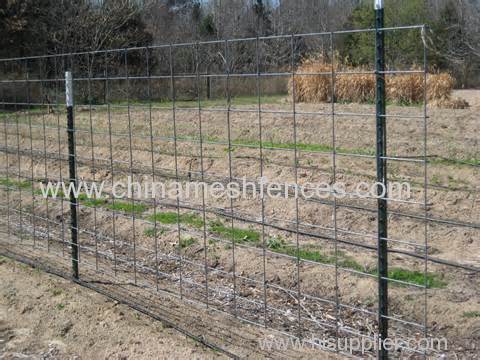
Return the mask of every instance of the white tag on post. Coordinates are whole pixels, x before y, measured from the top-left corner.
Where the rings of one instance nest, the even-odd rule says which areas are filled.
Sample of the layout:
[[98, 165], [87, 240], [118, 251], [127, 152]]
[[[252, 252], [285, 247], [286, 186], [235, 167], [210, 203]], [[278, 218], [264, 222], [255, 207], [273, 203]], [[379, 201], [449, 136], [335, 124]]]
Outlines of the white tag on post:
[[72, 74], [70, 71], [66, 71], [68, 72], [65, 72], [65, 86], [66, 102], [66, 106], [68, 107], [72, 107], [73, 105], [73, 85]]

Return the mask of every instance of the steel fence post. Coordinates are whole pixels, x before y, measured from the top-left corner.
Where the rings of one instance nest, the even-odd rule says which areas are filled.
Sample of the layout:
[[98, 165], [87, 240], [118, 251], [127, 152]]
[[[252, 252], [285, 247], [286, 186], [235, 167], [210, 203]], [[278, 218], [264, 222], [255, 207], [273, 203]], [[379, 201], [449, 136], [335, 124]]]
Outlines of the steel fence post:
[[65, 74], [65, 89], [67, 113], [68, 152], [69, 172], [69, 184], [70, 192], [69, 196], [70, 200], [70, 212], [71, 245], [72, 267], [72, 274], [75, 279], [79, 279], [79, 270], [78, 231], [77, 210], [78, 204], [73, 190], [77, 187], [76, 171], [75, 140], [75, 132], [73, 108], [74, 107], [73, 92], [73, 80], [71, 71], [67, 71]]
[[[376, 77], [376, 155], [377, 184], [378, 229], [378, 325], [379, 337], [384, 341], [388, 336], [388, 244], [386, 240], [387, 236], [388, 221], [387, 216], [387, 177], [386, 150], [386, 118], [385, 72], [384, 23], [384, 11], [383, 0], [375, 0], [375, 55]], [[378, 359], [388, 359], [388, 353], [383, 346], [379, 346]]]

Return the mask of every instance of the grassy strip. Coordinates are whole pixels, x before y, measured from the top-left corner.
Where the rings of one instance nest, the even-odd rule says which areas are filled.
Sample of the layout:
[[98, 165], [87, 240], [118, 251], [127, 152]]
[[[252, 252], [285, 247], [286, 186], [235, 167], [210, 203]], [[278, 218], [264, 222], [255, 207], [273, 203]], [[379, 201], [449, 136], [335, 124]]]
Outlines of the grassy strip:
[[1, 178], [0, 181], [0, 185], [5, 186], [3, 187], [22, 189], [26, 189], [31, 188], [31, 182], [29, 181], [21, 181], [3, 178]]
[[[155, 237], [155, 227], [151, 227], [144, 230], [144, 235], [148, 237]], [[166, 231], [166, 229], [157, 227], [156, 232], [157, 236], [159, 236], [163, 235]]]
[[[267, 240], [267, 247], [274, 252], [300, 258], [301, 259], [326, 264], [333, 264], [337, 263], [340, 267], [368, 273], [374, 275], [378, 273], [376, 269], [367, 270], [352, 258], [340, 253], [337, 259], [333, 256], [324, 254], [317, 249], [309, 248], [300, 248], [297, 255], [297, 248], [286, 244], [284, 240], [280, 238], [271, 238]], [[236, 243], [250, 243], [259, 246], [261, 237], [260, 233], [255, 230], [226, 226], [220, 221], [214, 221], [209, 224], [208, 229], [211, 232], [221, 236], [228, 240], [232, 240]], [[422, 286], [426, 284], [428, 288], [442, 288], [448, 284], [436, 274], [432, 273], [427, 273], [425, 277], [423, 272], [409, 270], [398, 268], [390, 268], [388, 276], [391, 279], [406, 282]], [[113, 210], [140, 214], [144, 212], [149, 208], [144, 204], [133, 204], [129, 202], [118, 201], [114, 203], [108, 203], [106, 199], [94, 199], [88, 198], [86, 194], [81, 194], [78, 198], [79, 202], [86, 206], [94, 206], [105, 207]], [[175, 224], [179, 222], [196, 228], [200, 228], [204, 226], [204, 222], [202, 218], [193, 213], [181, 214], [179, 220], [176, 212], [161, 212], [146, 218], [152, 222], [156, 221], [162, 224]], [[23, 187], [26, 188], [32, 185], [28, 182], [18, 182], [4, 179], [0, 179], [0, 184], [7, 186]], [[155, 228], [149, 228], [144, 231], [145, 235], [151, 237], [155, 236]], [[183, 244], [181, 239], [180, 247], [184, 248], [192, 245], [196, 240], [192, 239]], [[160, 229], [160, 234], [163, 234], [164, 229]], [[396, 285], [404, 285], [396, 283]]]
[[140, 214], [144, 212], [148, 209], [148, 206], [144, 204], [139, 203], [135, 203], [120, 201], [115, 201], [115, 203], [107, 203], [106, 208], [116, 211], [131, 213]]
[[258, 243], [260, 240], [260, 234], [254, 230], [238, 228], [229, 226], [225, 226], [222, 222], [218, 221], [214, 221], [209, 224], [209, 230], [212, 232], [222, 236], [229, 240], [233, 239], [235, 243]]
[[[267, 148], [292, 149], [290, 150], [296, 149], [302, 151], [321, 152], [333, 152], [334, 148], [332, 146], [324, 144], [293, 143], [271, 142], [265, 141], [267, 142], [262, 142], [262, 147]], [[363, 148], [346, 148], [336, 147], [335, 152], [355, 154], [360, 155], [375, 155], [375, 149]], [[242, 145], [256, 147], [260, 147], [260, 141], [256, 140], [239, 139], [232, 141], [232, 144], [237, 145]]]
[[[400, 268], [390, 268], [388, 272], [388, 278], [391, 279], [406, 282], [415, 284], [420, 286], [424, 286], [426, 282], [427, 288], [444, 288], [447, 284], [438, 274], [432, 273], [427, 273], [425, 277], [423, 272], [417, 271], [413, 271]], [[368, 272], [373, 275], [378, 275], [377, 269], [375, 269]], [[407, 286], [400, 283], [394, 283], [395, 285], [400, 286]]]
[[[335, 256], [332, 256], [321, 253], [318, 249], [306, 248], [300, 248], [298, 252], [299, 259], [328, 264], [335, 264], [336, 262]], [[297, 249], [295, 246], [287, 245], [283, 239], [272, 238], [267, 241], [267, 247], [271, 250], [278, 253], [285, 254], [290, 256], [297, 257]], [[346, 256], [342, 253], [340, 253], [337, 261], [339, 266], [342, 267], [358, 271], [364, 272], [367, 270], [352, 258]]]
[[94, 198], [90, 198], [85, 194], [80, 194], [77, 199], [82, 205], [89, 207], [99, 207], [103, 206], [107, 204], [107, 200], [103, 198], [96, 199]]
[[472, 158], [468, 159], [464, 159], [444, 158], [436, 158], [428, 160], [428, 163], [433, 164], [444, 165], [465, 166], [480, 166], [480, 159], [476, 159]]
[[[80, 194], [77, 198], [78, 202], [82, 205], [88, 207], [102, 207], [121, 212], [140, 214], [144, 213], [148, 208], [147, 204], [137, 203], [132, 203], [128, 201], [115, 201], [115, 203], [109, 203], [106, 198], [91, 198], [86, 195], [88, 194]], [[65, 197], [64, 191], [59, 190], [56, 195], [56, 198]], [[43, 192], [39, 189], [35, 190], [35, 194], [43, 196]], [[52, 191], [48, 191], [48, 196], [52, 198]]]
[[[145, 106], [151, 105], [155, 107], [159, 107], [168, 109], [172, 108], [173, 104], [169, 99], [165, 101], [131, 101], [127, 103], [126, 101], [118, 101], [110, 103], [113, 105], [128, 105], [126, 104]], [[231, 106], [258, 105], [258, 96], [237, 96], [231, 98]], [[217, 98], [215, 99], [201, 99], [200, 103], [202, 108], [227, 106], [227, 98]], [[278, 94], [276, 95], [265, 95], [261, 97], [262, 104], [279, 104], [288, 94]], [[197, 98], [192, 100], [175, 100], [175, 107], [186, 108], [198, 108], [198, 102]]]
[[180, 218], [178, 219], [177, 212], [162, 212], [155, 215], [150, 215], [147, 219], [152, 222], [158, 222], [164, 224], [176, 224], [178, 221], [185, 224], [190, 225], [196, 228], [201, 228], [204, 224], [203, 219], [196, 215], [191, 213], [187, 214], [180, 214]]
[[[268, 248], [274, 252], [300, 258], [304, 260], [333, 265], [337, 263], [339, 267], [353, 270], [373, 275], [379, 274], [376, 269], [367, 269], [352, 258], [347, 256], [340, 251], [336, 260], [335, 256], [325, 254], [317, 249], [311, 248], [299, 248], [297, 256], [297, 247], [289, 245], [281, 238], [269, 238], [266, 243]], [[388, 276], [391, 279], [406, 282], [422, 286], [425, 285], [425, 279], [428, 288], [442, 288], [448, 284], [441, 279], [438, 274], [431, 273], [427, 273], [425, 278], [423, 272], [407, 270], [400, 268], [390, 268]], [[248, 242], [260, 245], [260, 234], [256, 231], [227, 227], [217, 221], [214, 226], [210, 226], [209, 230], [219, 234], [228, 239], [234, 238], [235, 243], [243, 243]], [[406, 286], [402, 284], [393, 282], [392, 285]]]
[[463, 313], [463, 317], [468, 318], [475, 318], [480, 317], [480, 311], [468, 311], [470, 312], [465, 312]]
[[[352, 258], [347, 256], [339, 251], [337, 260], [334, 256], [323, 254], [319, 250], [310, 248], [299, 248], [298, 253], [299, 259], [333, 265], [337, 262], [338, 266], [344, 268], [367, 273], [373, 275], [377, 275], [378, 273], [376, 269], [366, 269]], [[387, 276], [391, 279], [410, 283], [422, 286], [425, 285], [425, 279], [428, 288], [442, 288], [448, 284], [441, 279], [439, 275], [432, 273], [427, 273], [425, 278], [423, 272], [409, 270], [398, 268], [391, 268]], [[290, 256], [297, 257], [297, 251], [296, 247], [286, 244], [282, 239], [274, 238], [267, 241], [267, 245], [269, 249], [275, 252], [285, 254]], [[403, 284], [397, 283], [393, 283], [394, 285], [403, 286]]]

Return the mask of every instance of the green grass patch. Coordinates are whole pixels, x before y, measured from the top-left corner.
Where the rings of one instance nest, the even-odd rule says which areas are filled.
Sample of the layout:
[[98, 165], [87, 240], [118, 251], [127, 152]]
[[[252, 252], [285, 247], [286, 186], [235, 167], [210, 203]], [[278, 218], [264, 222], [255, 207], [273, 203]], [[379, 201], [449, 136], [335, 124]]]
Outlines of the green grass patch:
[[133, 204], [130, 202], [117, 201], [117, 202], [109, 204], [105, 206], [110, 209], [115, 211], [119, 211], [129, 213], [133, 213], [140, 214], [146, 211], [148, 207], [144, 204]]
[[[287, 245], [283, 239], [276, 238], [272, 238], [267, 240], [267, 247], [274, 252], [288, 255], [294, 257], [298, 257], [303, 260], [311, 261], [326, 264], [333, 264], [337, 263], [339, 267], [367, 273], [374, 275], [378, 274], [376, 269], [370, 270], [366, 269], [354, 259], [345, 255], [343, 252], [338, 252], [337, 260], [334, 256], [322, 253], [320, 250], [311, 248], [299, 248], [297, 253], [297, 248], [291, 245]], [[410, 283], [422, 286], [425, 285], [425, 280], [424, 273], [419, 271], [413, 271], [400, 268], [391, 268], [388, 277], [391, 279]], [[443, 288], [448, 284], [437, 274], [431, 273], [426, 273], [426, 283], [428, 288]], [[401, 286], [406, 286], [399, 283], [391, 282], [391, 284]]]
[[27, 189], [31, 187], [31, 182], [27, 181], [21, 181], [15, 180], [8, 178], [1, 178], [0, 181], [0, 185], [4, 186], [4, 187], [20, 189]]
[[444, 158], [442, 158], [438, 157], [433, 159], [428, 160], [428, 163], [435, 164], [446, 165], [463, 166], [467, 165], [468, 166], [480, 166], [480, 159], [471, 158], [467, 159]]
[[267, 239], [266, 244], [266, 246], [271, 250], [278, 250], [283, 249], [286, 245], [284, 239], [279, 237], [274, 237]]
[[[148, 228], [143, 231], [144, 235], [148, 237], [155, 237], [155, 227], [151, 227], [153, 228]], [[156, 232], [158, 237], [164, 234], [166, 229], [157, 227]]]
[[468, 318], [475, 318], [480, 317], [480, 311], [468, 311], [470, 312], [465, 312], [463, 313], [463, 317]]
[[336, 261], [335, 256], [329, 255], [323, 253], [317, 249], [303, 248], [299, 248], [297, 253], [297, 248], [294, 246], [282, 244], [278, 244], [278, 242], [273, 242], [269, 240], [266, 245], [274, 252], [285, 254], [294, 257], [298, 257], [303, 260], [311, 261], [320, 263], [333, 265], [333, 264], [337, 263], [339, 267], [365, 272], [365, 268], [360, 264], [354, 260], [354, 259], [339, 253]]
[[398, 268], [391, 268], [388, 273], [390, 278], [396, 280], [403, 281], [419, 285], [424, 285], [426, 284], [427, 288], [442, 288], [446, 286], [446, 282], [441, 279], [437, 274], [431, 273], [424, 274], [423, 272], [418, 271], [414, 271]]
[[[308, 152], [333, 152], [333, 147], [325, 144], [293, 143], [273, 142], [267, 141], [262, 143], [262, 147], [267, 148], [295, 149]], [[375, 150], [367, 148], [347, 148], [335, 147], [336, 152], [344, 153], [348, 153], [362, 155], [375, 155]], [[232, 142], [232, 144], [237, 145], [242, 145], [256, 147], [260, 147], [260, 141], [256, 140], [244, 140], [240, 139]]]
[[191, 246], [197, 242], [197, 240], [192, 237], [186, 237], [181, 239], [180, 238], [179, 247], [183, 249], [187, 248]]
[[57, 288], [53, 288], [55, 289], [52, 289], [52, 295], [55, 297], [61, 295], [63, 293], [62, 289]]
[[260, 234], [256, 231], [249, 229], [245, 229], [228, 226], [225, 226], [222, 222], [218, 221], [214, 221], [209, 224], [209, 230], [214, 233], [220, 235], [229, 240], [233, 239], [234, 243], [258, 243], [260, 239]]
[[[55, 194], [54, 190], [50, 189], [46, 189], [44, 190], [48, 198], [49, 197], [53, 197], [54, 192]], [[56, 198], [65, 198], [65, 195], [63, 191], [62, 190], [58, 190], [56, 193]], [[44, 196], [44, 192], [40, 189], [36, 189], [34, 192], [35, 194], [43, 197]]]
[[107, 200], [103, 198], [90, 198], [85, 194], [80, 194], [77, 199], [82, 205], [89, 207], [101, 207], [107, 204]]
[[195, 214], [191, 213], [184, 214], [180, 214], [180, 217], [178, 221], [178, 217], [177, 212], [161, 212], [151, 216], [147, 219], [153, 222], [157, 221], [158, 222], [164, 224], [175, 224], [179, 221], [181, 223], [193, 226], [193, 227], [200, 228], [204, 225], [203, 219]]
[[[77, 198], [78, 202], [85, 206], [90, 207], [101, 207], [106, 205], [108, 201], [104, 198], [90, 198], [85, 194], [80, 194]], [[56, 198], [65, 198], [65, 194], [62, 190], [58, 190], [58, 192], [56, 192]], [[36, 191], [35, 189], [35, 194], [39, 195], [43, 197], [45, 195], [44, 194], [41, 189], [37, 189]], [[48, 197], [53, 197], [53, 191], [54, 190], [50, 189], [46, 192]]]
[[[415, 271], [398, 268], [391, 268], [388, 272], [388, 278], [391, 279], [406, 282], [417, 285], [422, 286], [426, 284], [427, 288], [444, 288], [447, 284], [438, 274], [432, 273], [427, 273], [425, 277], [423, 272], [419, 271]], [[408, 286], [403, 284], [399, 283], [392, 282], [390, 283], [399, 286]], [[376, 269], [370, 272], [373, 275], [377, 275], [378, 273]]]
[[183, 223], [199, 228], [203, 227], [204, 223], [203, 219], [200, 217], [194, 214], [180, 214], [180, 221]]

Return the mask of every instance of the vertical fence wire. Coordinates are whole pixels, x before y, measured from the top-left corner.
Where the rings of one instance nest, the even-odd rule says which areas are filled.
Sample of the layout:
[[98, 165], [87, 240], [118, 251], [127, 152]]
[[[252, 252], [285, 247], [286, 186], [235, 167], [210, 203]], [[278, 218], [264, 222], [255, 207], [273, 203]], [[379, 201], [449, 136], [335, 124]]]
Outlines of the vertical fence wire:
[[[224, 47], [224, 57], [226, 80], [226, 92], [227, 110], [226, 114], [227, 130], [228, 154], [228, 173], [229, 181], [231, 184], [233, 180], [232, 159], [232, 147], [231, 124], [231, 107], [230, 78], [230, 65], [229, 44], [227, 40], [225, 40]], [[231, 236], [232, 260], [233, 293], [233, 313], [236, 318], [237, 316], [237, 288], [236, 265], [235, 250], [234, 221], [234, 200], [233, 196], [230, 196], [230, 220]]]
[[[132, 121], [131, 111], [130, 94], [130, 79], [128, 57], [128, 52], [127, 48], [124, 52], [124, 58], [125, 70], [126, 84], [125, 88], [126, 92], [127, 106], [128, 134], [129, 162], [129, 171], [130, 179], [132, 183], [134, 182], [133, 161], [134, 163], [133, 154], [133, 147], [132, 138], [133, 134]], [[135, 225], [136, 221], [136, 211], [135, 192], [132, 192], [130, 201], [131, 207], [132, 231], [133, 253], [134, 282], [137, 286], [137, 264], [136, 229]]]
[[264, 175], [264, 164], [263, 141], [262, 109], [261, 100], [261, 75], [260, 52], [260, 47], [259, 38], [257, 35], [255, 42], [256, 72], [256, 88], [258, 120], [259, 138], [259, 175], [261, 180], [260, 183], [261, 188], [260, 192], [261, 204], [261, 229], [262, 249], [263, 271], [263, 298], [264, 320], [264, 326], [268, 327], [268, 315], [267, 308], [268, 310], [267, 295], [267, 277], [266, 258], [265, 219], [265, 210], [264, 187], [263, 181]]
[[[175, 179], [176, 183], [179, 184], [179, 174], [178, 151], [178, 146], [177, 141], [178, 137], [177, 126], [176, 96], [175, 73], [173, 50], [173, 46], [171, 43], [168, 48], [169, 50], [169, 55], [170, 85], [172, 105], [172, 119], [173, 131], [174, 153]], [[176, 216], [177, 234], [176, 255], [178, 260], [179, 274], [179, 288], [180, 297], [182, 300], [184, 296], [183, 285], [183, 281], [184, 261], [181, 246], [181, 237], [180, 214], [180, 200], [177, 188], [176, 197]]]
[[[94, 135], [93, 115], [92, 114], [93, 110], [92, 87], [92, 73], [94, 62], [94, 55], [87, 54], [86, 58], [87, 74], [87, 82], [88, 110], [90, 139], [91, 161], [91, 171], [93, 178], [93, 183], [96, 184], [95, 150]], [[97, 221], [97, 196], [96, 189], [91, 188], [93, 191], [93, 234], [95, 245], [95, 268], [98, 272], [99, 268], [98, 238]]]
[[[10, 201], [10, 185], [9, 168], [8, 129], [7, 123], [8, 119], [7, 106], [7, 100], [4, 87], [2, 85], [2, 98], [4, 114], [3, 116], [4, 130], [4, 136], [5, 150], [4, 154], [5, 158], [5, 185], [4, 187], [6, 191], [6, 195], [7, 221], [7, 235], [10, 240], [11, 231], [10, 216], [11, 218]], [[6, 65], [7, 64], [3, 63], [3, 70], [6, 74]]]
[[20, 136], [20, 130], [19, 126], [20, 119], [19, 108], [17, 104], [19, 101], [17, 97], [17, 91], [15, 91], [15, 101], [14, 108], [15, 116], [14, 114], [15, 123], [16, 149], [17, 153], [16, 156], [18, 164], [17, 165], [17, 182], [19, 186], [17, 186], [18, 196], [18, 209], [16, 204], [15, 206], [17, 211], [19, 215], [19, 239], [22, 244], [25, 237], [24, 230], [23, 202], [22, 195], [22, 184], [24, 183], [24, 179], [22, 176], [22, 170], [21, 166], [22, 162], [21, 159]]
[[[294, 180], [295, 184], [298, 184], [298, 164], [297, 131], [296, 102], [295, 95], [296, 88], [295, 77], [296, 74], [295, 69], [295, 40], [293, 34], [290, 40], [291, 73], [292, 90], [292, 108], [293, 130], [294, 152]], [[302, 337], [302, 331], [301, 316], [302, 312], [301, 305], [302, 298], [301, 297], [301, 288], [300, 265], [301, 265], [300, 256], [299, 221], [300, 223], [299, 214], [299, 200], [297, 195], [295, 198], [295, 235], [296, 257], [296, 266], [297, 300], [297, 316], [298, 336]]]
[[[333, 185], [337, 182], [336, 151], [336, 130], [335, 107], [335, 96], [336, 92], [335, 81], [336, 77], [335, 70], [335, 54], [334, 35], [331, 31], [330, 36], [331, 71], [331, 109], [332, 131], [332, 171]], [[338, 246], [337, 221], [337, 200], [336, 196], [333, 196], [332, 206], [333, 214], [334, 247], [335, 265], [335, 333], [337, 342], [335, 351], [339, 352], [338, 345], [339, 333], [340, 315], [340, 300], [338, 276], [339, 276], [338, 270], [339, 272], [338, 255], [339, 257]]]
[[[145, 56], [146, 74], [148, 78], [147, 83], [148, 119], [150, 138], [151, 164], [152, 176], [152, 183], [154, 187], [156, 183], [155, 170], [154, 142], [154, 131], [152, 117], [152, 82], [150, 68], [150, 51], [148, 46], [145, 51]], [[159, 291], [159, 262], [158, 239], [157, 209], [157, 204], [156, 195], [154, 192], [153, 199], [153, 218], [154, 226], [153, 230], [154, 236], [155, 267], [155, 282], [156, 290]], [[152, 191], [156, 191], [153, 188]]]
[[[194, 46], [194, 56], [195, 78], [195, 82], [197, 102], [197, 114], [198, 124], [199, 146], [200, 168], [201, 183], [204, 183], [205, 179], [204, 174], [205, 174], [204, 161], [204, 145], [202, 121], [201, 89], [200, 78], [200, 66], [199, 45], [197, 42]], [[209, 306], [209, 291], [208, 268], [208, 252], [206, 214], [206, 208], [205, 189], [202, 185], [201, 190], [203, 232], [204, 260], [205, 288], [205, 304], [208, 309]]]
[[[36, 209], [36, 200], [35, 189], [33, 185], [35, 178], [34, 170], [35, 166], [34, 160], [33, 145], [33, 141], [32, 120], [30, 110], [30, 78], [29, 63], [28, 58], [25, 62], [24, 70], [25, 74], [26, 100], [27, 104], [25, 112], [28, 122], [29, 139], [30, 147], [30, 179], [32, 183], [31, 191], [32, 205], [32, 210], [31, 219], [33, 235], [33, 247], [36, 248], [37, 235], [35, 211]], [[7, 150], [6, 148], [6, 153], [8, 153]]]
[[[105, 83], [104, 99], [106, 104], [107, 110], [108, 132], [109, 160], [112, 194], [113, 195], [114, 188], [115, 184], [115, 176], [113, 148], [112, 121], [111, 109], [110, 96], [110, 88], [108, 58], [108, 54], [106, 51], [104, 54], [104, 65]], [[112, 231], [113, 253], [113, 258], [114, 276], [117, 277], [117, 243], [116, 218], [117, 218], [115, 202], [115, 196], [111, 196], [112, 220]]]
[[[59, 77], [58, 60], [56, 56], [54, 59], [54, 89], [56, 121], [58, 146], [57, 159], [59, 169], [58, 172], [59, 175], [58, 178], [61, 184], [64, 182], [63, 167], [62, 140], [61, 134], [64, 127], [61, 126], [61, 113], [59, 99], [59, 90], [58, 81]], [[65, 224], [64, 201], [65, 194], [61, 194], [60, 199], [61, 232], [62, 252], [62, 256], [65, 256], [65, 248], [66, 244], [65, 233]], [[31, 147], [31, 154], [32, 179], [31, 177], [32, 185], [32, 200], [33, 208], [35, 208], [34, 195], [35, 197], [33, 182], [33, 147]], [[35, 237], [35, 220], [32, 216], [32, 221], [34, 229], [33, 230]], [[27, 98], [27, 104], [29, 101]], [[31, 124], [31, 121], [28, 122]]]
[[[428, 127], [427, 120], [428, 116], [427, 101], [427, 84], [428, 67], [427, 62], [427, 49], [426, 44], [422, 41], [423, 49], [423, 130], [423, 170], [424, 174], [423, 183], [424, 220], [423, 218], [424, 228], [424, 265], [423, 263], [424, 271], [424, 292], [423, 317], [424, 330], [423, 335], [426, 340], [428, 337], [428, 278], [427, 276], [428, 272], [428, 255], [429, 251], [428, 246], [428, 219], [429, 215], [428, 194], [427, 185], [428, 187]], [[425, 32], [425, 26], [421, 30], [421, 34], [422, 40]], [[425, 348], [424, 357], [426, 359], [428, 354]]]
[[[43, 137], [43, 166], [44, 170], [43, 179], [46, 185], [49, 180], [48, 162], [47, 135], [45, 112], [49, 115], [52, 110], [50, 103], [49, 96], [45, 89], [47, 88], [48, 84], [42, 81], [40, 83], [41, 89], [40, 93], [44, 103], [41, 110], [42, 125]], [[49, 196], [45, 197], [46, 218], [45, 220], [46, 224], [47, 250], [50, 251], [51, 242], [50, 235], [50, 209]], [[44, 64], [41, 61], [39, 65], [41, 69], [40, 74], [41, 79], [46, 79], [49, 77], [43, 71], [47, 72], [47, 60]]]

